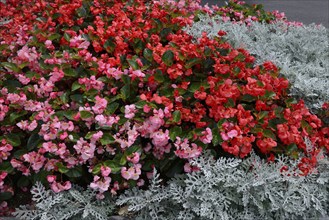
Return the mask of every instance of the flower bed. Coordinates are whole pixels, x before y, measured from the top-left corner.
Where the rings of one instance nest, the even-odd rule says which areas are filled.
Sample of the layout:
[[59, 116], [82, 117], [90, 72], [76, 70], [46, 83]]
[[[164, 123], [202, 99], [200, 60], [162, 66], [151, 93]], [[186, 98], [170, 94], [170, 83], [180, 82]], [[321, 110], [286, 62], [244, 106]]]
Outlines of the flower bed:
[[[258, 155], [271, 161], [281, 154], [297, 159], [296, 172], [299, 176], [306, 176], [316, 172], [317, 160], [329, 150], [329, 130], [317, 115], [310, 113], [301, 99], [297, 101], [289, 96], [289, 81], [281, 76], [277, 67], [270, 60], [256, 66], [255, 59], [246, 49], [234, 48], [224, 39], [225, 31], [219, 31], [217, 36], [211, 39], [204, 34], [196, 41], [182, 29], [200, 19], [195, 15], [206, 14], [219, 14], [227, 19], [250, 23], [250, 19], [269, 22], [275, 20], [275, 15], [267, 13], [256, 7], [241, 12], [242, 4], [234, 3], [228, 7], [209, 9], [192, 2], [144, 1], [140, 0], [118, 2], [97, 0], [93, 1], [27, 1], [22, 5], [13, 0], [1, 5], [0, 15], [10, 21], [2, 25], [0, 39], [0, 120], [1, 126], [0, 143], [0, 198], [4, 214], [7, 207], [18, 207], [17, 201], [35, 183], [40, 182], [56, 193], [70, 190], [73, 184], [92, 188], [98, 200], [119, 194], [127, 188], [146, 187], [156, 168], [166, 181], [180, 173], [197, 172], [200, 168], [190, 163], [208, 149], [216, 158], [223, 157], [248, 158], [253, 150]], [[38, 208], [50, 210], [61, 199], [49, 199], [49, 206]], [[87, 212], [82, 217], [92, 216], [103, 219], [93, 212]], [[31, 199], [27, 193], [23, 201], [29, 202]], [[75, 199], [82, 195], [71, 194]]]

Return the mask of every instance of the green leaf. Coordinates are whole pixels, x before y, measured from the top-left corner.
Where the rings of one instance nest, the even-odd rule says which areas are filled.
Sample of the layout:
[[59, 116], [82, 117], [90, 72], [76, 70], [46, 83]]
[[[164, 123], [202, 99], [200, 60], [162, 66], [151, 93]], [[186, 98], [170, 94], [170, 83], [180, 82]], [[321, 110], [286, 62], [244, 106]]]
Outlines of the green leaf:
[[1, 192], [0, 195], [0, 201], [3, 201], [11, 199], [13, 195], [11, 192]]
[[69, 97], [73, 100], [72, 101], [79, 103], [82, 103], [83, 101], [83, 95], [79, 94], [74, 94]]
[[95, 166], [94, 167], [92, 171], [92, 172], [94, 175], [98, 175], [100, 172], [102, 165], [102, 163], [100, 163]]
[[70, 77], [77, 77], [78, 75], [78, 71], [77, 73], [74, 69], [70, 68], [67, 68], [69, 69], [64, 69], [63, 71], [65, 76]]
[[276, 93], [272, 91], [266, 91], [264, 96], [263, 96], [266, 100], [273, 99], [276, 95]]
[[191, 82], [189, 86], [188, 90], [194, 93], [196, 91], [201, 87], [201, 82]]
[[27, 150], [31, 151], [32, 150], [36, 148], [41, 142], [42, 144], [43, 138], [38, 134], [32, 134], [29, 138], [27, 142]]
[[76, 10], [77, 14], [80, 18], [83, 18], [87, 16], [87, 12], [85, 8], [82, 6]]
[[124, 84], [130, 84], [131, 83], [131, 79], [130, 76], [124, 74], [121, 76], [121, 80], [122, 80]]
[[105, 164], [106, 166], [111, 168], [111, 173], [116, 174], [120, 172], [121, 170], [121, 165], [116, 162], [112, 160], [108, 160], [104, 162], [104, 166]]
[[72, 110], [68, 110], [64, 112], [64, 116], [68, 119], [70, 120], [74, 120], [74, 118], [73, 117], [78, 113]]
[[174, 58], [174, 54], [171, 50], [167, 50], [163, 55], [162, 57], [162, 61], [168, 66], [172, 66], [173, 64]]
[[116, 45], [110, 37], [104, 44], [104, 46], [105, 50], [109, 53], [112, 53], [114, 50], [116, 46]]
[[192, 68], [194, 65], [199, 64], [203, 61], [202, 60], [201, 58], [193, 58], [189, 60], [188, 60], [185, 65], [185, 68], [188, 69]]
[[269, 112], [267, 111], [261, 111], [258, 115], [259, 120], [260, 119], [262, 119], [267, 116], [268, 116]]
[[90, 111], [82, 110], [84, 111], [80, 111], [80, 117], [83, 119], [87, 119], [92, 117], [93, 115]]
[[124, 86], [120, 89], [120, 92], [123, 100], [125, 100], [129, 98], [130, 96], [130, 85], [126, 85]]
[[137, 152], [141, 152], [142, 150], [141, 146], [139, 145], [134, 145], [126, 149], [125, 154], [127, 156], [132, 154], [133, 153]]
[[106, 114], [107, 114], [111, 115], [115, 113], [115, 112], [118, 108], [119, 107], [119, 103], [115, 102], [113, 102], [109, 104], [106, 109]]
[[177, 122], [176, 123], [180, 121], [181, 119], [181, 112], [178, 110], [177, 110], [173, 112], [173, 122]]
[[82, 175], [82, 173], [83, 169], [82, 171], [82, 166], [77, 166], [73, 168], [72, 169], [71, 167], [69, 171], [65, 173], [65, 175], [71, 178], [75, 178], [83, 176]]
[[56, 164], [57, 168], [58, 166], [58, 171], [61, 173], [66, 173], [70, 170], [60, 162], [59, 162], [57, 163]]
[[163, 74], [161, 70], [156, 70], [155, 74], [154, 75], [154, 79], [159, 82], [162, 83], [160, 82], [164, 82], [165, 79]]
[[248, 94], [246, 94], [242, 96], [241, 99], [242, 101], [251, 102], [256, 101], [256, 97], [253, 96]]
[[143, 52], [143, 56], [146, 57], [144, 58], [151, 62], [153, 61], [153, 51], [147, 48], [145, 48]]
[[70, 37], [68, 33], [64, 33], [64, 35], [63, 36], [66, 41], [70, 42]]
[[8, 173], [12, 173], [14, 170], [14, 169], [9, 161], [2, 161], [4, 162], [0, 163], [0, 171], [3, 171]]
[[263, 133], [264, 137], [271, 138], [274, 140], [276, 140], [276, 136], [275, 135], [271, 130], [267, 129], [262, 131], [264, 132]]
[[49, 38], [47, 39], [52, 41], [60, 38], [62, 36], [58, 33], [55, 33], [53, 34], [48, 37]]
[[218, 146], [221, 141], [221, 139], [218, 128], [214, 128], [213, 127], [212, 132], [213, 137], [212, 142], [214, 146]]
[[177, 136], [181, 136], [182, 132], [182, 128], [178, 126], [174, 126], [176, 127], [172, 127], [169, 131], [169, 135], [171, 140], [174, 141], [175, 141]]
[[17, 73], [21, 71], [20, 70], [16, 64], [8, 62], [2, 62], [1, 64], [2, 66], [7, 68]]
[[23, 110], [24, 111], [20, 111], [11, 113], [9, 119], [10, 117], [10, 122], [13, 122], [22, 117], [26, 115], [27, 113], [27, 111]]
[[19, 146], [21, 145], [21, 141], [19, 136], [17, 134], [11, 133], [10, 134], [6, 134], [5, 137], [6, 139], [11, 145], [17, 147], [15, 146]]
[[115, 142], [115, 140], [112, 135], [108, 133], [104, 133], [101, 139], [100, 140], [101, 144], [104, 145], [111, 144]]
[[127, 60], [129, 64], [133, 69], [134, 70], [138, 70], [140, 68], [138, 64], [135, 60], [129, 59], [127, 59]]

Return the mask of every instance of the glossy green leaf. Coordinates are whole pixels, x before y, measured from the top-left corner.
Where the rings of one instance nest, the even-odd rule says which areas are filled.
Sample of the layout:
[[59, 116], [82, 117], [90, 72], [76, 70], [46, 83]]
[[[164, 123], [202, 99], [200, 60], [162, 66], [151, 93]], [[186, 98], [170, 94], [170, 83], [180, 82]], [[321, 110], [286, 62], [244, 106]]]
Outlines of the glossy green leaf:
[[38, 134], [32, 134], [29, 138], [27, 142], [27, 150], [31, 151], [32, 150], [36, 148], [41, 142], [42, 144], [43, 138]]
[[146, 57], [144, 58], [151, 62], [153, 61], [153, 51], [147, 48], [145, 48], [143, 52], [143, 56]]
[[185, 68], [188, 69], [192, 68], [194, 65], [199, 64], [203, 61], [202, 60], [201, 58], [193, 58], [189, 60], [188, 60], [185, 65]]
[[17, 147], [15, 146], [19, 146], [21, 145], [21, 141], [19, 136], [17, 134], [11, 133], [10, 134], [6, 134], [5, 137], [6, 139], [11, 145]]
[[59, 172], [62, 173], [66, 173], [70, 170], [60, 162], [59, 162], [57, 163], [56, 164], [56, 165], [58, 169]]
[[169, 135], [171, 140], [174, 141], [177, 139], [175, 138], [181, 136], [182, 132], [182, 128], [179, 126], [176, 126], [172, 127], [169, 131]]
[[65, 76], [70, 77], [77, 77], [78, 76], [78, 72], [75, 70], [71, 68], [68, 68], [63, 70]]
[[100, 140], [101, 144], [104, 145], [111, 144], [115, 142], [115, 140], [112, 135], [108, 133], [104, 133], [101, 139]]
[[10, 117], [10, 122], [13, 122], [17, 120], [18, 119], [19, 119], [27, 114], [27, 111], [23, 110], [24, 111], [19, 111], [11, 113], [9, 119]]
[[87, 119], [92, 117], [93, 115], [90, 111], [82, 110], [84, 111], [80, 111], [80, 117], [83, 119]]
[[121, 170], [122, 165], [121, 167], [121, 165], [112, 160], [108, 160], [104, 162], [104, 166], [105, 165], [111, 168], [111, 173], [116, 174], [120, 172]]
[[16, 64], [8, 62], [2, 62], [1, 65], [2, 66], [7, 68], [17, 73], [21, 71], [20, 70], [18, 66]]
[[173, 64], [174, 58], [174, 54], [171, 50], [167, 50], [162, 56], [162, 61], [168, 66], [172, 66]]
[[176, 123], [180, 121], [181, 119], [181, 112], [178, 110], [177, 110], [173, 112], [173, 122], [177, 122]]

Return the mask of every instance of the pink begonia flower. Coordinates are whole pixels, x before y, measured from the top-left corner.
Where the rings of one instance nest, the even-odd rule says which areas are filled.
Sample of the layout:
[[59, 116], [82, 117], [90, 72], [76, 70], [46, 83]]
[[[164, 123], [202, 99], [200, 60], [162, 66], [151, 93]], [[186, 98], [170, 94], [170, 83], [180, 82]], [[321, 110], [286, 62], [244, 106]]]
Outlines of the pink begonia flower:
[[106, 99], [104, 98], [102, 98], [98, 96], [96, 96], [95, 99], [96, 99], [95, 104], [96, 105], [92, 107], [92, 110], [97, 114], [102, 114], [106, 108], [107, 107], [107, 103], [108, 103]]
[[234, 129], [234, 130], [229, 131], [227, 134], [230, 139], [234, 138], [234, 137], [238, 136], [238, 131]]
[[44, 142], [42, 146], [42, 148], [46, 150], [46, 152], [55, 153], [58, 149], [58, 147], [55, 143], [51, 142]]
[[238, 131], [234, 129], [226, 133], [225, 132], [221, 132], [221, 136], [224, 141], [226, 141], [235, 137], [238, 136]]
[[31, 153], [24, 154], [23, 157], [25, 162], [29, 162], [31, 165], [33, 170], [37, 172], [42, 168], [46, 160], [46, 158], [42, 155], [41, 155], [36, 152], [29, 152]]
[[37, 52], [36, 53], [36, 49], [35, 47], [29, 48], [25, 45], [22, 49], [18, 50], [17, 53], [18, 58], [19, 58], [23, 61], [25, 61], [32, 62], [37, 60], [39, 56]]
[[63, 184], [59, 183], [54, 181], [50, 186], [51, 189], [56, 193], [58, 193], [62, 191], [71, 189], [71, 185], [70, 181], [63, 182], [65, 183]]
[[133, 104], [129, 105], [126, 105], [125, 108], [125, 118], [132, 119], [135, 115], [136, 111], [137, 113], [136, 106]]
[[57, 180], [55, 179], [58, 178], [54, 175], [49, 175], [47, 177], [47, 181], [50, 183], [52, 183]]
[[210, 128], [206, 128], [206, 130], [202, 132], [203, 137], [202, 135], [200, 138], [200, 139], [204, 144], [208, 144], [211, 143], [211, 142], [213, 138], [212, 132]]
[[190, 159], [198, 157], [201, 153], [202, 152], [202, 148], [197, 146], [194, 142], [190, 145], [193, 147], [190, 147], [188, 139], [184, 139], [184, 141], [183, 143], [179, 137], [176, 137], [177, 141], [173, 144], [175, 145], [177, 150], [175, 152], [176, 155], [181, 158]]
[[143, 111], [146, 113], [150, 112], [151, 109], [152, 108], [147, 105], [144, 105], [143, 107]]
[[18, 94], [10, 93], [7, 96], [7, 100], [12, 104], [24, 105], [27, 99], [26, 95], [23, 93]]
[[48, 47], [52, 45], [52, 41], [50, 40], [46, 40], [45, 42], [45, 46]]
[[88, 48], [90, 44], [90, 42], [89, 41], [85, 41], [81, 43], [78, 47], [80, 49], [88, 49]]
[[169, 134], [169, 130], [166, 130], [164, 133], [161, 128], [160, 130], [153, 133], [152, 133], [150, 137], [152, 138], [152, 143], [153, 143], [155, 147], [162, 147], [168, 144], [169, 138], [170, 140]]
[[103, 132], [101, 131], [96, 132], [98, 133], [93, 134], [91, 138], [91, 142], [95, 143], [100, 139], [102, 138], [103, 134]]
[[106, 166], [101, 166], [101, 173], [103, 177], [105, 177], [109, 176], [109, 175], [111, 172], [111, 168]]
[[51, 171], [55, 169], [56, 167], [56, 163], [57, 163], [60, 161], [56, 159], [48, 159], [47, 163], [44, 165], [44, 169], [47, 171]]
[[34, 120], [28, 125], [27, 129], [30, 131], [33, 131], [38, 125], [37, 121], [35, 120]]
[[79, 78], [78, 83], [85, 86], [87, 91], [88, 91], [93, 88], [99, 91], [103, 89], [104, 85], [105, 84], [101, 81], [96, 80], [96, 78], [93, 74], [90, 78]]
[[28, 125], [29, 125], [27, 120], [22, 121], [24, 120], [21, 121], [16, 124], [19, 128], [23, 130], [27, 130], [28, 129]]
[[27, 85], [30, 81], [31, 80], [27, 77], [21, 74], [18, 75], [18, 79], [23, 85]]
[[68, 121], [70, 122], [61, 122], [61, 126], [60, 129], [64, 130], [65, 132], [65, 130], [69, 131], [73, 131], [74, 129], [74, 125], [72, 121]]
[[92, 143], [88, 143], [87, 141], [83, 140], [83, 138], [80, 138], [77, 142], [73, 147], [78, 152], [76, 153], [81, 154], [81, 158], [85, 161], [94, 157], [94, 153], [96, 148], [96, 145]]
[[139, 179], [137, 182], [137, 186], [141, 187], [142, 186], [146, 183], [145, 182], [143, 179]]
[[133, 156], [128, 156], [126, 157], [128, 161], [129, 161], [135, 164], [139, 162], [140, 158], [140, 154], [137, 152], [136, 152], [131, 155]]
[[77, 36], [76, 36], [71, 39], [70, 40], [70, 47], [85, 49], [87, 49], [89, 47], [90, 43], [90, 42], [85, 39], [81, 37], [81, 35]]
[[185, 163], [184, 167], [184, 171], [187, 173], [196, 172], [194, 171], [198, 171], [201, 169], [199, 167], [195, 166], [191, 166], [190, 163]]
[[55, 83], [61, 80], [64, 76], [64, 72], [61, 70], [57, 68], [59, 67], [54, 67], [53, 72], [50, 73], [50, 76], [49, 81], [53, 83]]
[[132, 71], [132, 72], [130, 76], [134, 78], [135, 77], [141, 77], [139, 78], [145, 77], [145, 74], [140, 70], [136, 70]]
[[0, 164], [3, 160], [7, 160], [10, 155], [10, 151], [13, 150], [13, 146], [7, 143], [7, 142], [4, 138], [1, 142], [0, 149]]
[[127, 168], [126, 167], [122, 167], [121, 171], [121, 175], [124, 179], [129, 180], [129, 179], [138, 180], [141, 173], [141, 164], [135, 164], [134, 167], [130, 167], [127, 171]]
[[97, 190], [102, 193], [108, 191], [110, 185], [111, 179], [110, 177], [103, 177], [103, 179], [100, 179], [102, 178], [98, 176], [94, 176], [94, 179], [92, 183], [90, 183], [90, 187], [93, 189]]
[[167, 144], [166, 146], [158, 147], [156, 146], [154, 147], [152, 152], [154, 156], [155, 157], [160, 160], [161, 159], [163, 159], [164, 153], [169, 153], [172, 146], [171, 144]]

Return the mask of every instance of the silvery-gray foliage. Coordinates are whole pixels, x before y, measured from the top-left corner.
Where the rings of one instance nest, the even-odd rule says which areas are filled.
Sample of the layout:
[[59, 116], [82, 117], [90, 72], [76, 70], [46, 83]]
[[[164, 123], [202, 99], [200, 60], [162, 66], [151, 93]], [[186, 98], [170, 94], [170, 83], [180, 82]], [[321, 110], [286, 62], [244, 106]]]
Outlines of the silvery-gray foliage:
[[68, 191], [64, 191], [56, 194], [51, 191], [46, 189], [39, 181], [31, 188], [32, 199], [36, 204], [34, 208], [26, 205], [18, 207], [13, 214], [13, 215], [19, 219], [26, 220], [55, 220], [78, 219], [76, 220], [84, 219], [107, 220], [109, 215], [113, 213], [115, 205], [114, 201], [108, 197], [106, 200], [96, 200], [96, 192], [90, 189], [85, 190], [77, 186], [73, 186], [73, 188]]
[[296, 97], [304, 99], [307, 106], [315, 113], [322, 105], [324, 101], [329, 101], [329, 54], [328, 31], [324, 26], [319, 26], [314, 24], [302, 26], [289, 26], [288, 24], [281, 22], [270, 24], [263, 24], [256, 21], [249, 26], [242, 24], [236, 24], [230, 21], [224, 22], [221, 17], [210, 17], [206, 15], [199, 15], [200, 21], [194, 23], [192, 26], [185, 28], [185, 31], [196, 39], [201, 37], [202, 32], [206, 32], [210, 38], [216, 36], [219, 30], [223, 30], [228, 33], [223, 37], [236, 48], [245, 48], [252, 54], [256, 56], [256, 64], [260, 64], [266, 61], [271, 61], [281, 68], [281, 73], [292, 83], [291, 94]]
[[[268, 163], [254, 154], [244, 160], [229, 158], [214, 159], [207, 153], [200, 158], [190, 161], [191, 165], [198, 166], [201, 171], [178, 176], [171, 180], [167, 186], [161, 185], [159, 175], [155, 172], [153, 181], [149, 190], [139, 190], [135, 188], [128, 191], [116, 201], [117, 205], [128, 205], [130, 211], [139, 213], [137, 219], [229, 219], [235, 220], [244, 219], [317, 219], [328, 214], [329, 206], [329, 166], [327, 159], [319, 159], [318, 172], [314, 172], [308, 176], [298, 176], [298, 161], [281, 156], [277, 158], [275, 163]], [[290, 167], [284, 173], [279, 170], [284, 166]]]

